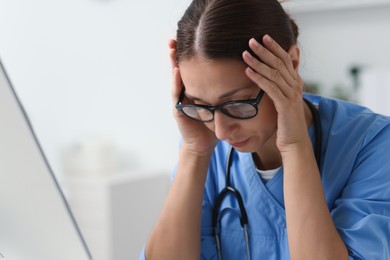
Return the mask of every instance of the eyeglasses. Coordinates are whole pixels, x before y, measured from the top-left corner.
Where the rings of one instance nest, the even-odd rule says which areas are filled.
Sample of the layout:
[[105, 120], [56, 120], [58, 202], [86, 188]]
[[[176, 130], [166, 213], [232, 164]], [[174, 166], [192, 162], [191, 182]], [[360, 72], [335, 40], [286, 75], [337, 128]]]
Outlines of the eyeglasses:
[[211, 122], [214, 118], [214, 112], [217, 110], [230, 117], [237, 119], [249, 119], [255, 117], [258, 113], [258, 106], [265, 92], [261, 89], [256, 98], [255, 99], [243, 100], [230, 101], [216, 106], [198, 105], [192, 104], [182, 104], [184, 97], [184, 89], [181, 94], [175, 107], [180, 111], [190, 118], [198, 121], [205, 122]]

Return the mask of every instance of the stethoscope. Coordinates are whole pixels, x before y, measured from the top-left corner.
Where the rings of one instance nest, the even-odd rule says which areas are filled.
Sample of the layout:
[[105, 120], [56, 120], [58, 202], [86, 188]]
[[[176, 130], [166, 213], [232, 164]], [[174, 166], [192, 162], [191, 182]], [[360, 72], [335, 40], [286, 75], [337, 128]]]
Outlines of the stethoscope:
[[[222, 260], [222, 254], [221, 243], [219, 235], [220, 231], [220, 227], [218, 221], [221, 204], [228, 194], [231, 194], [237, 200], [240, 212], [240, 223], [243, 229], [247, 256], [247, 260], [251, 260], [250, 248], [249, 246], [248, 223], [248, 217], [241, 194], [238, 190], [231, 186], [230, 179], [230, 168], [231, 168], [234, 149], [235, 148], [231, 147], [228, 157], [226, 165], [226, 181], [225, 188], [220, 192], [215, 200], [214, 206], [212, 214], [212, 225], [216, 242], [217, 251], [219, 260]], [[308, 106], [312, 114], [314, 123], [315, 145], [314, 151], [317, 165], [320, 170], [321, 160], [321, 143], [322, 141], [321, 124], [318, 110], [313, 103], [304, 98], [304, 100]]]

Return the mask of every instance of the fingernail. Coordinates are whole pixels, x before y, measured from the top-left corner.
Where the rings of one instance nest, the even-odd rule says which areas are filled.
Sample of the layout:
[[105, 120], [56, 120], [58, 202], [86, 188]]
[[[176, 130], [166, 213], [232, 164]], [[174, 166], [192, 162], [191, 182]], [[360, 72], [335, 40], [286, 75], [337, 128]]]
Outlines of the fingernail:
[[252, 42], [253, 45], [257, 47], [261, 45], [260, 44], [256, 39], [252, 38], [251, 37], [250, 42]]
[[254, 70], [250, 67], [248, 66], [246, 69], [248, 73], [254, 73]]
[[252, 55], [246, 50], [243, 52], [243, 56], [250, 59], [252, 58]]
[[267, 42], [268, 43], [272, 43], [273, 40], [272, 39], [267, 33], [263, 38], [263, 40]]

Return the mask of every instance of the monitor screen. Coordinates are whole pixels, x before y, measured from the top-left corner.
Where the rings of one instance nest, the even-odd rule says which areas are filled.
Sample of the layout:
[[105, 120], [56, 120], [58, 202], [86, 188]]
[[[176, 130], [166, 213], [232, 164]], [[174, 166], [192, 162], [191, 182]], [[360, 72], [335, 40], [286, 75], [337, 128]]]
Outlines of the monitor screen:
[[21, 104], [0, 60], [0, 190], [0, 260], [24, 260], [28, 259], [51, 260], [83, 260], [92, 259], [85, 242], [77, 225], [64, 196], [39, 144], [26, 113]]

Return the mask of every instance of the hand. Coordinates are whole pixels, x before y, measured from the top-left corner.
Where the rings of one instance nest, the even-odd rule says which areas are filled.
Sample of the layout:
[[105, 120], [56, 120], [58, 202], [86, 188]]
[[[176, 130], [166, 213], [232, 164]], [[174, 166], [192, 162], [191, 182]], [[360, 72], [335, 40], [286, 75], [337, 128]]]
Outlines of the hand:
[[[179, 112], [174, 106], [173, 110], [173, 114], [177, 122], [179, 130], [182, 136], [182, 148], [186, 149], [191, 152], [197, 155], [210, 155], [214, 149], [217, 141], [215, 134], [211, 130], [206, 127], [204, 123], [193, 120], [187, 117], [183, 113]], [[180, 74], [180, 70], [178, 65], [176, 61], [176, 41], [173, 39], [169, 40], [170, 56], [171, 65], [173, 73], [173, 79], [172, 96], [173, 104], [175, 105], [183, 88], [182, 80]]]
[[[286, 52], [280, 45], [269, 36], [265, 35], [263, 39], [264, 46], [260, 44], [254, 39], [249, 40], [249, 46], [259, 59], [251, 55], [248, 51], [244, 51], [243, 55], [243, 59], [249, 66], [246, 70], [247, 76], [265, 91], [274, 104], [277, 112], [277, 135], [276, 144], [281, 154], [288, 152], [302, 145], [308, 145], [309, 138], [308, 133], [304, 110], [304, 102], [302, 96], [303, 83], [300, 77], [294, 68], [291, 54]], [[291, 50], [295, 56], [295, 62], [299, 62], [299, 49], [294, 45]]]

